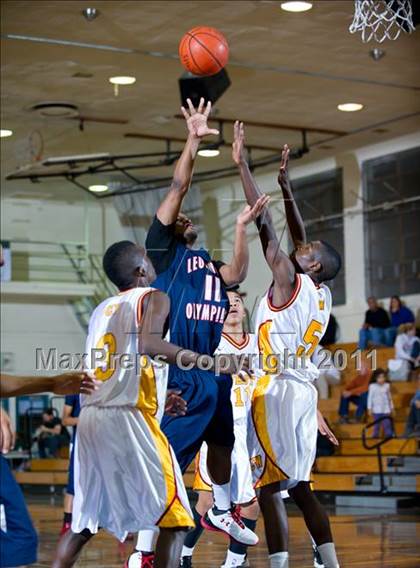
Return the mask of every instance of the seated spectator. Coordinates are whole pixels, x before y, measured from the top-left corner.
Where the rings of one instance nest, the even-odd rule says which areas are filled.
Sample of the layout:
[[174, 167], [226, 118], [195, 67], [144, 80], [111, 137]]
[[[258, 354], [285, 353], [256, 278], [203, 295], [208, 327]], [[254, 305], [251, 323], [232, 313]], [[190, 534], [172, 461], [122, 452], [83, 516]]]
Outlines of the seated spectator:
[[386, 373], [383, 369], [379, 368], [373, 372], [368, 391], [367, 407], [369, 415], [371, 415], [374, 421], [378, 420], [381, 418], [388, 418], [376, 424], [375, 423], [373, 430], [373, 437], [378, 438], [382, 428], [386, 439], [393, 436], [392, 422], [389, 418], [392, 414], [394, 408], [390, 389], [390, 385], [387, 379]]
[[417, 379], [417, 389], [415, 394], [410, 403], [410, 410], [406, 425], [405, 434], [407, 436], [411, 436], [415, 435], [420, 436], [420, 375]]
[[418, 337], [416, 337], [416, 329], [413, 323], [399, 325], [398, 334], [395, 343], [395, 359], [390, 359], [388, 362], [388, 367], [390, 371], [390, 379], [396, 381], [404, 381], [408, 379], [411, 371], [417, 368], [420, 363], [420, 341]]
[[365, 414], [367, 407], [367, 400], [369, 384], [371, 373], [365, 362], [362, 362], [361, 368], [356, 377], [351, 380], [346, 386], [341, 396], [339, 410], [340, 422], [345, 423], [349, 422], [349, 406], [351, 402], [357, 407], [355, 416], [357, 421], [361, 421]]
[[61, 447], [68, 445], [69, 441], [69, 436], [67, 431], [58, 417], [54, 415], [53, 408], [49, 408], [44, 411], [42, 416], [43, 422], [37, 431], [39, 454], [40, 458], [46, 458], [48, 451], [48, 456], [54, 458], [58, 457], [58, 452]]
[[394, 344], [398, 329], [400, 325], [408, 323], [415, 323], [415, 318], [413, 313], [408, 307], [404, 306], [399, 296], [392, 296], [390, 300], [390, 308], [389, 308], [391, 319], [391, 326], [389, 330], [387, 330], [387, 337], [389, 341], [392, 341], [392, 345]]
[[339, 384], [341, 379], [340, 372], [335, 367], [331, 357], [331, 352], [327, 349], [323, 348], [318, 345], [315, 350], [312, 356], [312, 362], [316, 365], [320, 372], [318, 379], [314, 383], [319, 395], [319, 399], [329, 399], [329, 386]]
[[392, 346], [394, 339], [394, 333], [388, 331], [390, 328], [390, 320], [387, 313], [378, 303], [375, 297], [369, 297], [367, 301], [369, 309], [365, 312], [365, 320], [362, 328], [359, 333], [359, 349], [367, 349], [369, 341], [370, 342], [377, 346], [385, 345], [388, 346]]

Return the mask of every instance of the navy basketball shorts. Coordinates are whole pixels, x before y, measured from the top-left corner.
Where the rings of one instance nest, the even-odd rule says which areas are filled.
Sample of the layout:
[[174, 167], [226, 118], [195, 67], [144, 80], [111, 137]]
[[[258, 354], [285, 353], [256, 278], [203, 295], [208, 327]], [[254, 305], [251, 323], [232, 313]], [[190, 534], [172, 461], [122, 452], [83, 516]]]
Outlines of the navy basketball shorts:
[[70, 445], [70, 456], [68, 472], [68, 481], [66, 489], [66, 493], [74, 496], [75, 493], [74, 488], [74, 459], [75, 443], [75, 439], [74, 437]]
[[171, 367], [169, 376], [168, 389], [176, 389], [181, 391], [181, 395], [187, 403], [187, 412], [185, 416], [173, 417], [165, 415], [162, 420], [161, 428], [168, 439], [174, 451], [182, 472], [185, 472], [199, 450], [203, 441], [212, 444], [228, 447], [233, 447], [234, 443], [233, 416], [230, 396], [231, 394], [232, 379], [230, 375], [224, 375], [216, 376], [212, 373], [195, 369], [188, 371], [182, 371], [175, 367]]
[[0, 505], [1, 509], [0, 538], [0, 567], [7, 568], [31, 564], [36, 562], [37, 558], [37, 549], [38, 539], [27, 509], [22, 492], [14, 477], [6, 460], [3, 455], [0, 455]]

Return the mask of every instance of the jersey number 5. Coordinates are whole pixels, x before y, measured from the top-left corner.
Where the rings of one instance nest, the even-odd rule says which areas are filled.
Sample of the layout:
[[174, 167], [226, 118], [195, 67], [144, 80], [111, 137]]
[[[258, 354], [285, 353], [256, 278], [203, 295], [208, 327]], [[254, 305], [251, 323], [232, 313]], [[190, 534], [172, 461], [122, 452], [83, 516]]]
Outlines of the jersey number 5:
[[309, 325], [303, 336], [303, 340], [306, 345], [300, 345], [297, 350], [296, 355], [299, 357], [304, 356], [310, 357], [314, 352], [322, 336], [323, 328], [322, 324], [316, 320], [312, 320]]

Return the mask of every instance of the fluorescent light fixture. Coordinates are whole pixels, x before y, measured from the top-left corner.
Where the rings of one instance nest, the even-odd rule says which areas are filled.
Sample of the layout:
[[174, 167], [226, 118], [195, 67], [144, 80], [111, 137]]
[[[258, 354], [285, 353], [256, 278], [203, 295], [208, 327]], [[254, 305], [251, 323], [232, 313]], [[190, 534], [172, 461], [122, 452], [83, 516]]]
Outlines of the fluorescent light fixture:
[[198, 151], [198, 155], [202, 157], [206, 157], [209, 158], [218, 156], [220, 154], [220, 150], [216, 149], [202, 149]]
[[289, 12], [304, 12], [310, 10], [313, 6], [312, 2], [306, 1], [285, 1], [287, 2], [282, 2], [281, 6], [281, 10], [282, 9]]
[[8, 129], [1, 129], [0, 132], [0, 136], [1, 138], [5, 137], [9, 137], [13, 135], [13, 131]]
[[340, 104], [337, 106], [338, 110], [345, 112], [353, 112], [362, 110], [364, 107], [364, 105], [359, 103], [342, 103], [344, 104]]
[[69, 162], [79, 162], [100, 161], [109, 157], [110, 157], [110, 153], [98, 153], [94, 154], [86, 154], [74, 155], [55, 157], [49, 157], [42, 161], [43, 165], [47, 166], [51, 165], [66, 164]]
[[130, 85], [135, 83], [136, 82], [136, 78], [132, 76], [117, 76], [113, 77], [110, 77], [109, 80], [112, 84], [117, 85]]
[[108, 191], [108, 186], [103, 184], [98, 184], [94, 185], [90, 185], [88, 189], [92, 192], [97, 193]]

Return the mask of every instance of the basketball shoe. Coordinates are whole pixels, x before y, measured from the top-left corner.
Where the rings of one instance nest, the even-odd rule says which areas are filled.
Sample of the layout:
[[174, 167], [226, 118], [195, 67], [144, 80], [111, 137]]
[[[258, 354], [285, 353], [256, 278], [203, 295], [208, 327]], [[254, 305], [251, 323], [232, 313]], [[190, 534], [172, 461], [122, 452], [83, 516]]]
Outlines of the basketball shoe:
[[136, 552], [132, 553], [125, 563], [123, 568], [153, 568], [154, 562], [154, 553], [145, 555], [138, 551], [134, 551]]
[[204, 528], [212, 531], [223, 532], [233, 539], [242, 544], [249, 546], [255, 546], [258, 542], [258, 536], [243, 523], [239, 514], [235, 509], [223, 511], [218, 510], [215, 506], [206, 513], [206, 515], [201, 519], [201, 523]]

